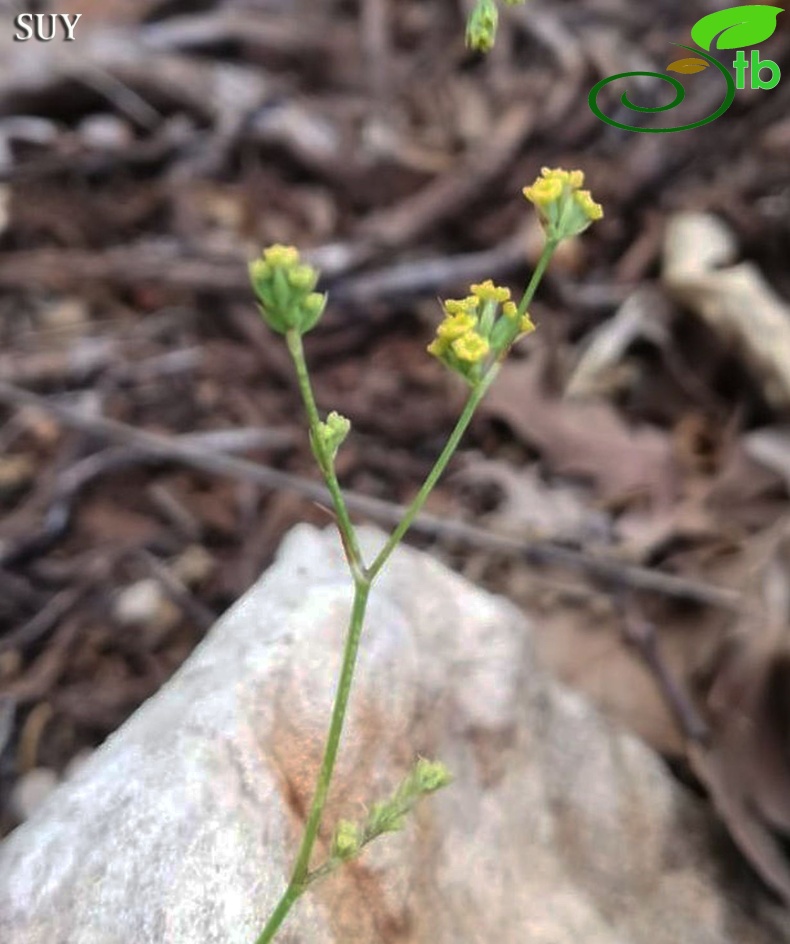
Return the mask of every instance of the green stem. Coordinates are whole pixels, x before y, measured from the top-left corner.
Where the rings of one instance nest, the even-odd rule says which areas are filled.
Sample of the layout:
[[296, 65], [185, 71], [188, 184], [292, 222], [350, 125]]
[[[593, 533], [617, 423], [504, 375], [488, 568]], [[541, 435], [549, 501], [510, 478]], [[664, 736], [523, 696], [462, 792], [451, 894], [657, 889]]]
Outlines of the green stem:
[[316, 791], [307, 821], [304, 835], [293, 872], [293, 881], [298, 885], [302, 884], [308, 872], [310, 855], [317, 835], [336, 759], [352, 683], [370, 587], [370, 581], [355, 582], [355, 591], [348, 632], [345, 644], [341, 669], [324, 755], [319, 773]]
[[559, 244], [559, 240], [547, 237], [545, 245], [536, 267], [533, 272], [529, 282], [522, 297], [518, 307], [518, 316], [517, 321], [525, 314], [531, 302], [556, 249]]
[[270, 917], [264, 929], [256, 940], [255, 944], [268, 944], [272, 941], [291, 908], [302, 892], [290, 883]]
[[[377, 557], [366, 571], [369, 580], [374, 580], [419, 513], [432, 490], [441, 476], [460, 442], [476, 410], [499, 371], [500, 363], [494, 363], [473, 390], [455, 427], [443, 450], [420, 490], [405, 512], [402, 520], [392, 533]], [[554, 253], [559, 243], [556, 239], [547, 238], [543, 251], [520, 302], [518, 308], [518, 317], [514, 320], [517, 325], [531, 302]]]
[[309, 873], [309, 862], [317, 837], [336, 760], [350, 694], [370, 587], [369, 580], [355, 581], [354, 598], [328, 735], [314, 795], [293, 872], [287, 888], [255, 944], [267, 944], [272, 941], [279, 927], [295, 902], [305, 890]]
[[356, 580], [364, 575], [364, 564], [356, 533], [350, 518], [334, 468], [334, 461], [324, 453], [318, 434], [320, 419], [312, 389], [305, 359], [301, 336], [295, 329], [286, 333], [287, 344], [295, 365], [298, 382], [307, 413], [313, 449], [331, 495], [337, 518], [337, 524], [352, 574]]

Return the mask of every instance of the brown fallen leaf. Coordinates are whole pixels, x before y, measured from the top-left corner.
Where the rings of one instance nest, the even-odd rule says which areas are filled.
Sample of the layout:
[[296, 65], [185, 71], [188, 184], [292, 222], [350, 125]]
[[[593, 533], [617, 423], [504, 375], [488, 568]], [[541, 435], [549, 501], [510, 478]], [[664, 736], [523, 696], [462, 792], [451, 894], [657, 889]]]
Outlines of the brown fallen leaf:
[[535, 466], [517, 467], [505, 461], [476, 456], [466, 460], [463, 467], [451, 480], [467, 490], [483, 494], [494, 493], [489, 499], [494, 507], [481, 516], [481, 520], [500, 533], [584, 544], [598, 540], [609, 533], [611, 525], [606, 515], [594, 508], [582, 490], [571, 485], [545, 484]]
[[790, 640], [787, 633], [790, 604], [790, 531], [782, 526], [771, 562], [761, 570], [743, 625], [720, 657], [707, 695], [706, 706], [711, 735], [708, 744], [692, 744], [689, 754], [693, 767], [710, 792], [711, 798], [736, 843], [763, 879], [790, 905], [790, 862], [784, 850], [783, 839], [790, 834]]
[[481, 413], [507, 423], [518, 438], [538, 450], [553, 472], [590, 480], [606, 502], [624, 503], [640, 497], [655, 508], [668, 506], [677, 494], [678, 477], [669, 435], [655, 428], [631, 429], [618, 415], [614, 407], [605, 402], [561, 398], [550, 393], [543, 382], [544, 354], [536, 353], [530, 359], [505, 363], [497, 380], [481, 407]]
[[778, 411], [786, 411], [790, 403], [790, 305], [777, 293], [761, 270], [752, 262], [733, 263], [738, 254], [734, 232], [720, 219], [710, 214], [684, 211], [671, 217], [666, 224], [663, 267], [663, 281], [671, 297], [702, 320], [728, 348], [737, 351], [759, 384], [768, 403]]

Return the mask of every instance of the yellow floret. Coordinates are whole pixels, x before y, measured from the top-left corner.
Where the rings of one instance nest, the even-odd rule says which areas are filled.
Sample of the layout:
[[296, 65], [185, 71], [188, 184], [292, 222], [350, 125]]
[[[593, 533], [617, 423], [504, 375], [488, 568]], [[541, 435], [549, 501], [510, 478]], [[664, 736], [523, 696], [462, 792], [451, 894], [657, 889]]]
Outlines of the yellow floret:
[[561, 198], [563, 193], [563, 182], [555, 177], [551, 178], [537, 178], [533, 185], [523, 189], [523, 193], [527, 200], [539, 207], [545, 207]]
[[298, 265], [300, 259], [298, 250], [294, 247], [280, 244], [274, 244], [264, 250], [263, 255], [266, 262], [273, 266], [289, 267]]
[[510, 297], [510, 290], [504, 287], [496, 286], [490, 278], [483, 283], [470, 285], [472, 296], [482, 301], [494, 301], [498, 303], [506, 302]]
[[581, 209], [587, 218], [593, 221], [601, 219], [604, 215], [602, 206], [592, 199], [590, 191], [584, 190], [580, 190], [573, 195], [574, 200], [579, 208]]
[[448, 299], [443, 304], [444, 311], [449, 315], [465, 314], [472, 315], [476, 315], [478, 307], [479, 301], [473, 294], [463, 299]]
[[472, 315], [464, 313], [459, 313], [452, 315], [448, 315], [441, 324], [437, 327], [437, 337], [445, 340], [449, 342], [459, 338], [474, 328], [477, 323], [477, 319]]
[[564, 185], [568, 185], [571, 189], [576, 190], [582, 187], [584, 182], [584, 173], [580, 170], [567, 171], [560, 168], [553, 168], [543, 167], [541, 173], [543, 178], [558, 181]]
[[426, 348], [428, 353], [440, 359], [441, 359], [446, 352], [449, 346], [449, 342], [441, 338], [436, 337]]
[[483, 359], [489, 352], [490, 346], [488, 341], [473, 331], [470, 331], [454, 341], [451, 346], [453, 351], [459, 359], [468, 363], [476, 363]]
[[503, 315], [510, 319], [515, 319], [518, 313], [518, 306], [512, 301], [506, 301], [502, 307], [502, 311]]
[[522, 335], [530, 333], [534, 331], [536, 327], [532, 321], [529, 312], [528, 312], [523, 315], [519, 324], [519, 330]]

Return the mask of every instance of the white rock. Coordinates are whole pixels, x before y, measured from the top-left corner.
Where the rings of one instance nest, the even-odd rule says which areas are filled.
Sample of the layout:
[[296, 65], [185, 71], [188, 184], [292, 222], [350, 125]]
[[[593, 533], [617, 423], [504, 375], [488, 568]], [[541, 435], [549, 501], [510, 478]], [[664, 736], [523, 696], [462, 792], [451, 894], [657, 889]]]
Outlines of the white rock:
[[[512, 605], [478, 590], [425, 555], [402, 549], [374, 590], [327, 825], [339, 815], [354, 817], [398, 783], [417, 753], [444, 761], [456, 775], [453, 785], [424, 802], [404, 832], [384, 838], [298, 903], [278, 941], [294, 944], [376, 944], [398, 940], [418, 944], [679, 944], [779, 944], [790, 941], [787, 922], [770, 925], [753, 900], [749, 917], [713, 862], [711, 819], [641, 743], [613, 729], [584, 701], [552, 683], [535, 664], [528, 623]], [[0, 845], [0, 940], [6, 944], [252, 944], [284, 887], [320, 756], [350, 600], [349, 582], [335, 534], [300, 526], [287, 537], [276, 564], [218, 624], [174, 678], [127, 722], [37, 814]], [[369, 550], [380, 545], [381, 535], [365, 531], [362, 544]]]

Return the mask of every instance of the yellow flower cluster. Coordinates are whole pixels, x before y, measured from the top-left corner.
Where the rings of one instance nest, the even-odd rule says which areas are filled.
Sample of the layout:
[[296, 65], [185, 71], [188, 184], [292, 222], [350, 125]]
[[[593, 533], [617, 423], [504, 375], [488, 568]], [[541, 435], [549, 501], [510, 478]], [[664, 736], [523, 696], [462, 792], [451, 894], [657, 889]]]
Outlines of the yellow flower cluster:
[[[475, 293], [475, 289], [482, 289], [484, 293], [495, 288], [490, 281], [482, 286], [472, 286], [472, 294], [463, 299], [448, 299], [443, 304], [445, 318], [437, 328], [436, 337], [427, 348], [428, 352], [440, 359], [447, 360], [450, 353], [468, 365], [473, 365], [483, 360], [490, 350], [489, 342], [478, 332], [479, 320], [478, 313], [481, 300], [480, 294]], [[500, 291], [509, 292], [506, 288]]]
[[584, 182], [584, 173], [580, 170], [567, 171], [559, 168], [554, 169], [543, 167], [541, 174], [532, 185], [523, 189], [524, 197], [535, 205], [540, 218], [551, 238], [557, 240], [578, 234], [588, 227], [591, 223], [603, 217], [603, 208], [593, 200], [589, 190], [582, 190]]
[[444, 319], [437, 328], [436, 337], [427, 348], [428, 352], [473, 384], [480, 378], [486, 358], [490, 355], [502, 357], [516, 339], [536, 329], [528, 313], [519, 316], [519, 307], [511, 298], [511, 291], [489, 280], [470, 286], [470, 294], [462, 299], [449, 299], [443, 302]]

